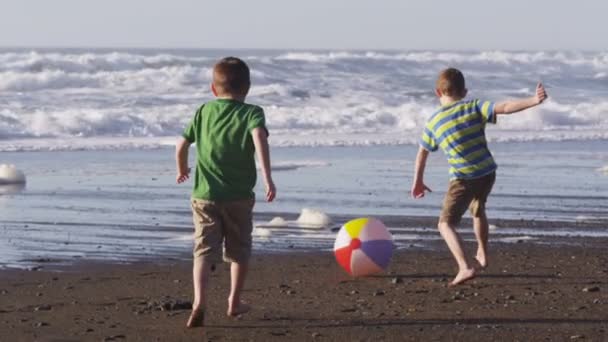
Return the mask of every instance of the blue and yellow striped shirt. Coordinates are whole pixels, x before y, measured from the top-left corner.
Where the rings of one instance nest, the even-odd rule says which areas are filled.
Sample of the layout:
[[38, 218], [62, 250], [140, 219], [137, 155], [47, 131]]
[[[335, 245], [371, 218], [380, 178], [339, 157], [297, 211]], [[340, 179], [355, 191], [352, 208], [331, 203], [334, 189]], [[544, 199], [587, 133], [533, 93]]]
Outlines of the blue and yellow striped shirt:
[[494, 172], [497, 167], [487, 145], [485, 134], [485, 123], [496, 123], [496, 117], [494, 113], [494, 103], [488, 101], [472, 100], [462, 100], [442, 107], [429, 118], [426, 125], [419, 144], [427, 150], [432, 152], [441, 147], [448, 158], [451, 179], [474, 179]]

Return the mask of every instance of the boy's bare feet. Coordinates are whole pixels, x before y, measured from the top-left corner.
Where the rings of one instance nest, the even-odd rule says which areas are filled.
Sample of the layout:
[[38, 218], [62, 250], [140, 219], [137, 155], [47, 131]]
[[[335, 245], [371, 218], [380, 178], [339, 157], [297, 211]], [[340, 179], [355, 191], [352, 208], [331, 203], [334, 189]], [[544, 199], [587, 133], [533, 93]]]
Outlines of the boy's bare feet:
[[476, 275], [474, 267], [469, 269], [459, 271], [455, 278], [450, 282], [448, 286], [452, 287], [463, 283], [468, 280], [473, 279]]
[[187, 328], [203, 327], [204, 325], [204, 318], [205, 314], [204, 309], [196, 309], [192, 310], [191, 314], [186, 324]]
[[227, 315], [232, 317], [241, 315], [246, 313], [250, 311], [252, 307], [248, 304], [244, 302], [232, 303], [229, 302], [228, 310], [227, 311]]

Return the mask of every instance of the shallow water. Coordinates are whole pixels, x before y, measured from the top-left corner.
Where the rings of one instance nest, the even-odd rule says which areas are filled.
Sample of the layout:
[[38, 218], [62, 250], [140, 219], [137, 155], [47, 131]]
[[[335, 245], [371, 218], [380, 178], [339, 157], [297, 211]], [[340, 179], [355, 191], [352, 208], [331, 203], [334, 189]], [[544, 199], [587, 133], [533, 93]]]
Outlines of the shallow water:
[[[11, 194], [0, 192], [0, 265], [21, 267], [44, 262], [61, 262], [81, 259], [127, 261], [145, 258], [185, 256], [190, 249], [191, 219], [188, 200], [191, 184], [174, 185], [173, 149], [148, 150], [21, 152], [2, 152], [0, 163], [14, 164], [27, 175], [27, 188]], [[263, 224], [279, 213], [292, 221], [303, 208], [317, 208], [334, 218], [334, 226], [339, 226], [346, 217], [395, 215], [401, 219], [391, 220], [389, 226], [394, 235], [397, 247], [424, 246], [438, 239], [433, 220], [417, 225], [408, 224], [410, 216], [434, 216], [438, 214], [448, 179], [447, 164], [440, 152], [432, 154], [427, 167], [426, 182], [434, 191], [421, 200], [413, 200], [409, 196], [416, 146], [347, 147], [303, 147], [273, 148], [272, 155], [275, 182], [279, 190], [276, 202], [268, 204], [259, 200], [256, 206], [256, 223]], [[537, 228], [511, 226], [492, 230], [496, 241], [532, 240], [541, 242], [553, 236], [608, 237], [608, 227], [601, 226], [608, 218], [608, 175], [603, 171], [608, 163], [608, 141], [573, 141], [556, 143], [498, 143], [491, 146], [499, 166], [497, 182], [488, 204], [489, 218], [520, 219], [542, 221], [565, 221], [560, 227]], [[289, 228], [259, 228], [254, 232], [257, 250], [276, 251], [332, 248], [335, 233], [327, 229], [304, 229], [293, 226]], [[581, 229], [576, 225], [582, 222], [599, 222], [600, 227]], [[261, 197], [262, 185], [258, 183], [257, 196]], [[471, 238], [469, 230], [465, 228], [465, 238]]]

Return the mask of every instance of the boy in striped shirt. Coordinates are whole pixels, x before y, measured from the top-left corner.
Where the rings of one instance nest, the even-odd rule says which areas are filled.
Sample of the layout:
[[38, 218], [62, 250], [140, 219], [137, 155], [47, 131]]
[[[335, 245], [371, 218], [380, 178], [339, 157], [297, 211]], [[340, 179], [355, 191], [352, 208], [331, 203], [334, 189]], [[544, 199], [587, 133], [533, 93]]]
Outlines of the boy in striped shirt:
[[436, 83], [436, 94], [442, 105], [428, 120], [420, 140], [420, 147], [416, 158], [415, 175], [411, 191], [412, 198], [422, 198], [426, 191], [432, 191], [423, 183], [423, 176], [428, 154], [441, 148], [447, 156], [450, 167], [450, 181], [448, 190], [444, 199], [438, 225], [440, 233], [457, 262], [459, 270], [450, 285], [457, 285], [475, 277], [476, 271], [464, 253], [461, 240], [455, 229], [468, 207], [473, 217], [474, 229], [478, 247], [475, 259], [481, 268], [487, 267], [488, 222], [485, 212], [485, 203], [495, 181], [495, 171], [497, 167], [487, 145], [485, 134], [485, 123], [496, 123], [497, 115], [515, 113], [541, 104], [547, 97], [544, 87], [538, 83], [535, 96], [524, 99], [505, 101], [496, 103], [485, 101], [465, 99], [467, 91], [463, 74], [458, 69], [450, 68], [441, 72]]

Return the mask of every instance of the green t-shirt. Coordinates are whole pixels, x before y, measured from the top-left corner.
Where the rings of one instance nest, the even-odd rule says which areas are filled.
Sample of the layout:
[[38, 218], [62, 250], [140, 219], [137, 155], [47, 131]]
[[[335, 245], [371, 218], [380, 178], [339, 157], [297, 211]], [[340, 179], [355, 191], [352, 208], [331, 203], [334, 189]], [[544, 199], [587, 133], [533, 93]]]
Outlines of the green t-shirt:
[[190, 142], [196, 144], [197, 155], [196, 170], [194, 180], [193, 198], [212, 200], [232, 200], [254, 198], [253, 188], [256, 182], [256, 169], [254, 157], [255, 150], [252, 137], [250, 133], [254, 128], [261, 127], [265, 129], [265, 116], [262, 108], [234, 100], [226, 99], [217, 99], [202, 105], [198, 110], [191, 122], [186, 128], [182, 136]]

